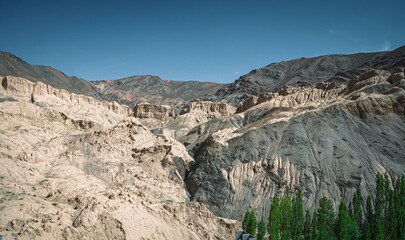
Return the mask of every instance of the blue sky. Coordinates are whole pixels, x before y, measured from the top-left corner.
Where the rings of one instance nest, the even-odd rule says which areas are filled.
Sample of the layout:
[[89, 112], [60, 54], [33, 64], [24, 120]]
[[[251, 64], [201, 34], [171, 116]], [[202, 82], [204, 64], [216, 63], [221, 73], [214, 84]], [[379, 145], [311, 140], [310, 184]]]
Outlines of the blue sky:
[[52, 66], [66, 73], [90, 80], [115, 79], [133, 75], [147, 74], [156, 75], [169, 80], [189, 80], [223, 82], [231, 82], [252, 70], [272, 63], [296, 58], [338, 53], [350, 53], [392, 50], [405, 44], [405, 1], [274, 1], [225, 1], [221, 0], [207, 1], [150, 1], [146, 0], [132, 1], [64, 1], [60, 0], [42, 1], [0, 0], [0, 27], [1, 31], [0, 50], [10, 52], [32, 64]]

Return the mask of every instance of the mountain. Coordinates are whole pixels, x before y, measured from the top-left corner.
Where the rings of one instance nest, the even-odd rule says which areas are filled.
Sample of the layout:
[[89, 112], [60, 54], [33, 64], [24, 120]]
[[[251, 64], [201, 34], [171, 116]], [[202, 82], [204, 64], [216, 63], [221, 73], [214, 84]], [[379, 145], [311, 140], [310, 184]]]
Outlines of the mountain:
[[[93, 82], [96, 97], [74, 94], [68, 90], [51, 86], [64, 81], [35, 69], [47, 67], [25, 66], [21, 60], [1, 65], [9, 72], [14, 69], [14, 76], [0, 76], [0, 222], [0, 236], [16, 239], [232, 239], [247, 208], [267, 219], [274, 196], [282, 197], [287, 191], [294, 195], [301, 189], [305, 207], [314, 211], [323, 195], [333, 200], [335, 209], [341, 200], [348, 202], [357, 188], [361, 189], [363, 202], [376, 191], [376, 172], [386, 173], [391, 182], [405, 172], [405, 76], [404, 47], [388, 52], [347, 55], [331, 55], [272, 64], [263, 69], [254, 71], [230, 85], [207, 83], [166, 81], [154, 76], [138, 76], [117, 80]], [[119, 101], [128, 105], [105, 101], [101, 98]], [[37, 75], [38, 80], [25, 79], [22, 75], [32, 78]], [[72, 78], [66, 77], [66, 84], [71, 84]]]
[[134, 104], [143, 103], [147, 103], [157, 105], [169, 105], [175, 107], [178, 111], [182, 104], [183, 105], [188, 103], [193, 100], [198, 99], [204, 96], [215, 92], [227, 86], [227, 84], [221, 84], [210, 82], [186, 81], [178, 81], [164, 80], [156, 76], [146, 75], [139, 75], [116, 80], [92, 81], [91, 83], [98, 88], [100, 96], [105, 100], [110, 101], [115, 101], [132, 107]]
[[186, 81], [176, 81], [164, 80], [156, 76], [146, 75], [138, 75], [116, 80], [87, 81], [80, 78], [67, 76], [62, 72], [51, 67], [38, 65], [32, 65], [9, 53], [5, 52], [0, 52], [0, 76], [11, 76], [22, 77], [34, 82], [39, 81], [59, 89], [64, 89], [72, 93], [80, 94], [93, 97], [98, 100], [114, 101], [132, 107], [136, 104], [141, 103], [147, 103], [155, 105], [170, 105], [178, 112], [185, 107], [185, 105], [192, 101], [213, 93], [229, 85], [210, 82]]
[[68, 91], [73, 93], [85, 95], [93, 97], [96, 99], [101, 100], [101, 99], [98, 95], [96, 88], [89, 82], [79, 78], [75, 77], [70, 77], [66, 75], [62, 72], [49, 66], [35, 65], [28, 64], [28, 63], [10, 53], [0, 51], [0, 76], [13, 76], [22, 77], [34, 82], [38, 82], [39, 81], [49, 85], [55, 88], [64, 89]]
[[371, 69], [355, 77], [346, 85], [337, 86], [329, 83], [324, 83], [313, 86], [283, 88], [278, 92], [262, 94], [256, 97], [261, 101], [253, 102], [248, 99], [244, 109], [238, 113], [210, 120], [196, 126], [179, 139], [187, 148], [195, 160], [186, 178], [186, 182], [192, 201], [203, 203], [215, 214], [224, 217], [241, 220], [245, 209], [254, 209], [257, 215], [268, 216], [273, 197], [281, 196], [287, 191], [293, 194], [299, 190], [303, 191], [305, 206], [313, 210], [322, 196], [328, 196], [336, 205], [341, 200], [350, 201], [357, 187], [361, 189], [363, 200], [368, 196], [375, 193], [375, 177], [377, 172], [387, 173], [392, 180], [405, 173], [405, 76], [405, 68], [401, 67], [391, 73], [387, 70]]
[[184, 184], [185, 173], [193, 160], [182, 144], [171, 138], [154, 135], [136, 119], [132, 117], [128, 107], [97, 100], [87, 96], [72, 94], [62, 89], [55, 89], [41, 82], [34, 82], [18, 77], [0, 77], [0, 192], [0, 235], [7, 239], [192, 239], [232, 239], [238, 227], [237, 221], [214, 216], [204, 205], [197, 202], [189, 202], [189, 195]]
[[206, 96], [203, 100], [216, 101], [223, 101], [235, 106], [240, 102], [253, 95], [257, 95], [264, 92], [270, 92], [277, 91], [288, 85], [295, 86], [309, 86], [332, 79], [338, 83], [346, 83], [355, 75], [360, 73], [361, 69], [366, 70], [372, 68], [388, 69], [391, 70], [397, 66], [404, 66], [405, 56], [405, 45], [395, 50], [387, 52], [362, 53], [347, 55], [328, 55], [311, 58], [303, 58], [271, 64], [262, 68], [253, 70], [247, 74], [242, 76], [233, 83], [211, 95]]

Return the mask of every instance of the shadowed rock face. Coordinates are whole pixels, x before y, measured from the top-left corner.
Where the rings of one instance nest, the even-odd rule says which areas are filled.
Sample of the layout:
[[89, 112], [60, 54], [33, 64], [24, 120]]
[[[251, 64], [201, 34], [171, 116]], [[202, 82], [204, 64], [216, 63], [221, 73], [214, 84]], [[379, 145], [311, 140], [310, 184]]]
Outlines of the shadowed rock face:
[[330, 79], [338, 84], [346, 83], [354, 76], [362, 73], [368, 69], [375, 68], [387, 69], [391, 70], [396, 67], [405, 65], [405, 46], [390, 52], [363, 53], [348, 55], [328, 55], [311, 58], [302, 58], [284, 62], [274, 63], [262, 68], [256, 69], [247, 74], [242, 76], [232, 84], [220, 90], [214, 94], [206, 96], [203, 100], [218, 101], [226, 102], [234, 106], [253, 95], [258, 95], [264, 92], [275, 92], [288, 85], [295, 86], [312, 86]]
[[9, 53], [0, 51], [0, 76], [13, 76], [20, 77], [24, 78], [33, 82], [37, 82], [39, 81], [58, 89], [64, 89], [72, 93], [90, 96], [96, 99], [100, 100], [102, 99], [98, 96], [97, 89], [89, 82], [79, 78], [66, 76], [63, 72], [48, 66], [36, 65], [31, 65], [19, 58]]
[[384, 70], [371, 70], [354, 78], [346, 85], [330, 87], [326, 84], [318, 87], [290, 87], [281, 94], [271, 94], [267, 101], [260, 102], [247, 100], [251, 106], [242, 112], [230, 116], [211, 120], [192, 129], [181, 141], [186, 143], [196, 162], [185, 180], [193, 200], [204, 203], [217, 215], [240, 219], [243, 213], [240, 209], [254, 208], [259, 215], [269, 213], [271, 201], [275, 195], [281, 196], [287, 190], [294, 193], [299, 189], [303, 190], [305, 205], [313, 209], [320, 197], [327, 196], [337, 203], [342, 199], [349, 202], [356, 188], [360, 186], [364, 198], [375, 190], [375, 173], [387, 171], [392, 178], [405, 173], [405, 151], [402, 147], [405, 143], [405, 106], [404, 67], [391, 73]]
[[114, 101], [131, 106], [140, 103], [147, 103], [155, 105], [169, 105], [175, 108], [178, 113], [181, 110], [182, 106], [187, 104], [192, 100], [194, 100], [215, 92], [222, 88], [228, 86], [225, 84], [221, 84], [209, 82], [184, 81], [175, 81], [163, 80], [157, 76], [141, 75], [116, 80], [98, 81], [91, 81], [98, 88], [102, 98], [109, 101]]

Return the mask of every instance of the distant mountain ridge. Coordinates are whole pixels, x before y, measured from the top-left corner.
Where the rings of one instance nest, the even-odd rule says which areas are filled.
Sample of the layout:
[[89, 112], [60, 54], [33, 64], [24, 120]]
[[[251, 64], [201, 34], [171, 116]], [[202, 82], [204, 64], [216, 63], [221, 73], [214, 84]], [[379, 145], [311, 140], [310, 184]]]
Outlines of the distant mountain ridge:
[[257, 95], [264, 92], [270, 92], [277, 91], [288, 85], [295, 86], [312, 86], [320, 82], [327, 81], [335, 81], [338, 83], [346, 83], [354, 76], [371, 68], [375, 68], [391, 70], [396, 67], [405, 66], [405, 45], [395, 50], [386, 52], [361, 53], [346, 55], [327, 55], [310, 58], [301, 58], [277, 63], [273, 63], [262, 68], [256, 69], [242, 76], [233, 83], [211, 95], [206, 96], [204, 100], [227, 102], [228, 103], [235, 106], [240, 102], [253, 95]]
[[99, 95], [104, 99], [110, 101], [115, 101], [132, 107], [134, 104], [143, 103], [148, 103], [158, 105], [168, 105], [179, 108], [183, 105], [187, 104], [191, 101], [198, 99], [208, 94], [211, 94], [229, 85], [230, 84], [221, 84], [210, 82], [186, 81], [178, 81], [164, 80], [157, 76], [147, 75], [138, 75], [125, 78], [114, 80], [93, 81], [91, 82], [99, 91]]
[[83, 79], [72, 76], [68, 76], [62, 72], [49, 66], [35, 65], [30, 64], [10, 53], [0, 51], [0, 76], [15, 76], [25, 78], [34, 82], [41, 81], [55, 88], [64, 89], [72, 93], [80, 94], [93, 97], [98, 100], [117, 101], [118, 103], [127, 105], [131, 107], [138, 103], [148, 103], [158, 105], [170, 105], [179, 110], [191, 101], [213, 93], [229, 85], [210, 82], [186, 81], [178, 81], [164, 80], [157, 76], [147, 75], [138, 75], [115, 80], [87, 81]]
[[157, 76], [149, 75], [137, 75], [115, 80], [87, 81], [80, 78], [67, 76], [62, 72], [49, 66], [31, 65], [10, 53], [0, 52], [0, 77], [8, 75], [22, 77], [35, 82], [40, 81], [50, 85], [55, 88], [67, 89], [69, 92], [91, 96], [99, 100], [114, 101], [131, 107], [139, 103], [147, 103], [157, 105], [170, 105], [178, 112], [191, 102], [200, 100], [218, 102], [225, 102], [235, 106], [251, 96], [267, 92], [277, 91], [286, 86], [313, 86], [320, 82], [331, 81], [338, 83], [347, 83], [351, 78], [364, 72], [371, 68], [392, 70], [396, 67], [405, 66], [405, 45], [392, 51], [368, 53], [361, 53], [346, 55], [327, 55], [310, 58], [302, 58], [270, 64], [262, 68], [256, 69], [242, 76], [231, 84], [221, 84], [212, 82], [178, 81], [164, 80]]
[[10, 53], [0, 51], [0, 76], [13, 76], [22, 77], [34, 82], [40, 81], [46, 84], [48, 84], [55, 88], [68, 90], [69, 92], [79, 94], [85, 95], [93, 97], [98, 100], [102, 100], [99, 96], [95, 87], [89, 82], [83, 79], [72, 76], [68, 76], [62, 72], [58, 70], [48, 66], [36, 65], [32, 65], [26, 62], [21, 59]]

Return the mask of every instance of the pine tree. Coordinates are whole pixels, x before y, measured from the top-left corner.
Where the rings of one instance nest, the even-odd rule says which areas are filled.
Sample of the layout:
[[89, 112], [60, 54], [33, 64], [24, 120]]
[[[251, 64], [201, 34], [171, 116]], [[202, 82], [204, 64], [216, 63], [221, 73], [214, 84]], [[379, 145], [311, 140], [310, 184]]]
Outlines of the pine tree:
[[268, 221], [268, 232], [270, 236], [269, 239], [272, 240], [279, 240], [280, 238], [280, 226], [281, 214], [279, 200], [277, 196], [275, 196], [271, 208]]
[[312, 227], [312, 234], [311, 239], [314, 240], [318, 240], [319, 236], [319, 226], [318, 215], [316, 211], [313, 212]]
[[374, 232], [373, 233], [373, 239], [384, 239], [384, 221], [383, 223], [384, 218], [385, 198], [384, 184], [384, 180], [383, 176], [379, 173], [377, 173], [377, 185], [375, 203], [375, 208], [374, 210], [375, 214], [373, 220], [374, 220], [373, 227]]
[[356, 223], [358, 227], [361, 227], [363, 221], [362, 208], [362, 199], [361, 192], [360, 188], [357, 188], [356, 192], [353, 199], [353, 218], [352, 218]]
[[337, 238], [341, 240], [349, 240], [349, 224], [352, 222], [348, 213], [348, 209], [344, 201], [341, 201], [340, 205], [339, 206], [338, 217], [337, 221], [336, 234]]
[[292, 239], [297, 240], [301, 238], [303, 226], [303, 205], [302, 194], [301, 190], [299, 190], [297, 195], [293, 202], [293, 207], [292, 205], [293, 210], [293, 214], [292, 229]]
[[252, 212], [254, 211], [250, 212], [248, 219], [247, 227], [246, 232], [253, 236], [256, 236], [257, 222], [257, 220], [254, 212]]
[[405, 239], [405, 175], [401, 177], [398, 177], [398, 179], [396, 183], [396, 193], [395, 195], [396, 201], [397, 208], [396, 206], [397, 212], [397, 228], [396, 226], [397, 234], [397, 239], [401, 239], [399, 240]]
[[325, 214], [323, 213], [318, 212], [317, 216], [318, 224], [319, 239], [323, 240], [325, 239], [329, 239], [329, 235], [327, 230], [326, 219]]
[[397, 240], [397, 236], [396, 232], [397, 222], [398, 220], [396, 215], [398, 211], [396, 208], [394, 204], [394, 191], [390, 188], [388, 188], [387, 191], [388, 192], [387, 197], [387, 211], [385, 224], [386, 226], [385, 232], [386, 230], [387, 239], [393, 240]]
[[372, 240], [372, 236], [373, 222], [373, 216], [374, 218], [372, 200], [371, 195], [367, 197], [366, 205], [365, 220], [363, 225], [362, 234], [364, 240]]
[[306, 209], [305, 218], [303, 234], [304, 234], [304, 239], [306, 240], [310, 240], [311, 238], [311, 217], [309, 209]]
[[334, 211], [333, 202], [329, 199], [326, 197], [322, 197], [319, 202], [318, 214], [319, 228], [321, 239], [328, 239], [332, 237], [333, 237], [334, 228], [335, 220], [335, 215]]
[[263, 240], [265, 235], [266, 235], [266, 224], [265, 224], [263, 216], [262, 216], [261, 220], [258, 225], [257, 234], [257, 239], [259, 240]]
[[351, 201], [349, 204], [348, 213], [351, 219], [354, 219], [354, 214], [353, 205]]
[[290, 240], [291, 238], [291, 234], [292, 230], [291, 227], [292, 213], [292, 209], [291, 198], [288, 191], [284, 194], [284, 195], [281, 202], [281, 228], [280, 226], [281, 232], [281, 239], [284, 240]]
[[242, 229], [245, 231], [247, 231], [248, 224], [249, 222], [250, 214], [249, 210], [246, 210], [243, 221], [242, 222]]

